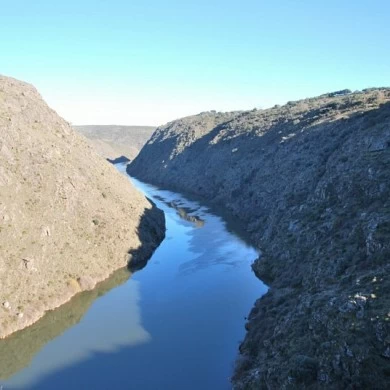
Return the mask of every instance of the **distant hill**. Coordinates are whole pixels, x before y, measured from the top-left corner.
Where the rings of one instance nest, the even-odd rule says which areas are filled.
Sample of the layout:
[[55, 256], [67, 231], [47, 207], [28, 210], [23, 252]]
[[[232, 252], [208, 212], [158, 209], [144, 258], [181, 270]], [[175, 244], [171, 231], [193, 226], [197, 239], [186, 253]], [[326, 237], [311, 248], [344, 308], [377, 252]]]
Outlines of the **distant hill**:
[[143, 146], [153, 133], [156, 127], [148, 126], [131, 126], [109, 125], [86, 125], [84, 126], [73, 126], [75, 130], [87, 137], [100, 155], [104, 157], [113, 160], [121, 156], [125, 156], [131, 160], [135, 158]]

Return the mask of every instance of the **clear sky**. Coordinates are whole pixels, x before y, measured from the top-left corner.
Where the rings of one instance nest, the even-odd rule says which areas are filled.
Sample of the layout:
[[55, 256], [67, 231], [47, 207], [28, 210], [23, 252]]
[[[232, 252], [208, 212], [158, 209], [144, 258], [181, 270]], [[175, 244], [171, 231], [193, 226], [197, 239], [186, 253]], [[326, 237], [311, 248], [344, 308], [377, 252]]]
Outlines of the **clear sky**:
[[360, 89], [367, 87], [390, 85], [390, 0], [276, 0], [272, 1], [166, 0], [162, 1], [78, 0], [55, 1], [51, 0], [2, 0], [0, 11], [0, 73], [30, 82], [35, 85], [49, 104], [63, 117], [74, 124], [105, 124], [158, 125], [179, 117], [213, 109], [224, 111], [240, 109], [262, 108], [343, 88]]

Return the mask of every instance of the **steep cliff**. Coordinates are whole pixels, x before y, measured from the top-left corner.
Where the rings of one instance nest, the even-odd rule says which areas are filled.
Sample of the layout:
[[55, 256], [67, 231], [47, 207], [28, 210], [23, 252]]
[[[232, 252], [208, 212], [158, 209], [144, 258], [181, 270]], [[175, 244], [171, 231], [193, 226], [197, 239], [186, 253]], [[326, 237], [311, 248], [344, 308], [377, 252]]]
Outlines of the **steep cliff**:
[[115, 270], [128, 264], [145, 260], [164, 237], [164, 215], [139, 193], [113, 166], [97, 155], [85, 139], [74, 132], [69, 125], [44, 103], [37, 91], [31, 85], [9, 78], [0, 76], [0, 339], [35, 322], [47, 311], [64, 303], [79, 291], [91, 289]]
[[390, 282], [388, 278], [390, 267], [390, 89], [382, 88], [352, 93], [346, 90], [267, 109], [223, 114], [210, 112], [178, 120], [158, 128], [136, 159], [128, 168], [129, 173], [147, 182], [197, 195], [222, 205], [245, 223], [254, 243], [262, 250], [263, 254], [253, 265], [254, 272], [271, 287], [269, 293], [257, 301], [246, 326], [248, 332], [240, 348], [241, 355], [236, 366], [233, 382], [236, 389], [282, 388], [386, 388], [390, 380]]

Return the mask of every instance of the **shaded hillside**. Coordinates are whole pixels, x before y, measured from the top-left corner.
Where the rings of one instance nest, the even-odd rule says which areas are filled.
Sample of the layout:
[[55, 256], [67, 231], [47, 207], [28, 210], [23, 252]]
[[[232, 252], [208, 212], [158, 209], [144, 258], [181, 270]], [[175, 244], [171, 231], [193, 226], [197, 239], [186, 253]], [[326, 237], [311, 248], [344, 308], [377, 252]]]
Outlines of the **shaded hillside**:
[[92, 289], [96, 283], [108, 277], [114, 270], [126, 266], [133, 256], [128, 254], [137, 252], [138, 256], [149, 256], [164, 236], [164, 218], [162, 212], [158, 210], [142, 195], [110, 164], [98, 155], [83, 137], [79, 136], [69, 125], [47, 106], [35, 89], [31, 85], [9, 78], [0, 76], [0, 313], [0, 338], [34, 323], [48, 310], [59, 306], [81, 290]]
[[386, 388], [390, 380], [390, 312], [390, 282], [388, 278], [390, 267], [390, 89], [383, 88], [354, 93], [342, 91], [267, 109], [225, 114], [211, 112], [181, 119], [159, 127], [128, 169], [129, 173], [145, 181], [168, 188], [192, 193], [222, 205], [245, 223], [254, 243], [262, 249], [263, 256], [253, 264], [254, 273], [271, 286], [269, 293], [257, 301], [246, 326], [248, 332], [240, 348], [241, 356], [237, 364], [233, 382], [236, 389], [325, 388]]
[[100, 155], [106, 158], [113, 159], [121, 156], [125, 156], [131, 160], [133, 160], [150, 137], [156, 128], [149, 126], [129, 126], [107, 125], [88, 125], [84, 126], [73, 126], [75, 130], [87, 137]]

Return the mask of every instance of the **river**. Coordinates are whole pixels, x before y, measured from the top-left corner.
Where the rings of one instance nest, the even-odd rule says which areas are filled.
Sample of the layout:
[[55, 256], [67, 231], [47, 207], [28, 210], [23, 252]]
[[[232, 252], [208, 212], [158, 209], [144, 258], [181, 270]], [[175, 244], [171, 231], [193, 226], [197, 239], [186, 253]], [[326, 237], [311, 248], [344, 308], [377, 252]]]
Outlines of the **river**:
[[[225, 221], [206, 206], [186, 199], [180, 194], [165, 190], [131, 179], [136, 186], [165, 212], [167, 230], [166, 237], [144, 268], [132, 274], [127, 270], [120, 270], [93, 291], [80, 294], [58, 310], [49, 313], [38, 323], [0, 342], [0, 386], [3, 390], [14, 389], [106, 389], [168, 390], [230, 389], [229, 380], [238, 351], [238, 347], [245, 334], [245, 319], [256, 299], [268, 290], [254, 275], [250, 266], [259, 254], [227, 225]], [[125, 167], [121, 165], [117, 168], [125, 174]]]

